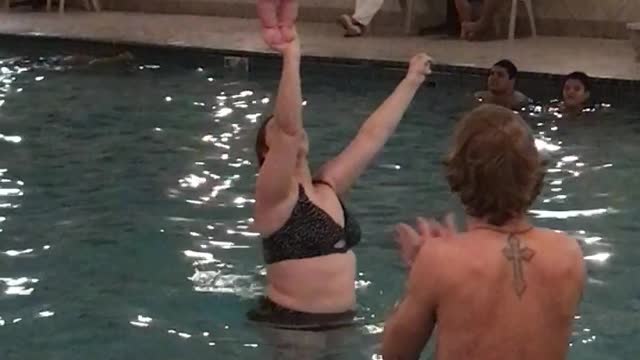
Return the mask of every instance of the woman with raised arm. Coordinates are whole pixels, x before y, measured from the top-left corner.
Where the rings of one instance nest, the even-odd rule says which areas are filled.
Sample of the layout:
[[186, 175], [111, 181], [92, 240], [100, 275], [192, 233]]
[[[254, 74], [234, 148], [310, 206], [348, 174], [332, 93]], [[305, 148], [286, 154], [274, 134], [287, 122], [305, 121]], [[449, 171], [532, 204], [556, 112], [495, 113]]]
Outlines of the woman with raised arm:
[[340, 198], [360, 176], [393, 133], [417, 91], [430, 71], [430, 58], [422, 53], [412, 59], [406, 76], [391, 95], [364, 123], [353, 140], [339, 155], [328, 162], [313, 177], [307, 161], [309, 145], [302, 121], [302, 102], [300, 76], [300, 50], [298, 38], [294, 31], [294, 40], [272, 47], [283, 55], [283, 68], [273, 116], [267, 118], [260, 127], [256, 142], [256, 152], [260, 167], [255, 190], [254, 229], [262, 235], [264, 261], [267, 266], [266, 289], [258, 307], [248, 314], [250, 320], [267, 323], [280, 328], [308, 330], [351, 325], [355, 314], [355, 290], [356, 260], [352, 249], [360, 242], [360, 228], [354, 216], [349, 212]]

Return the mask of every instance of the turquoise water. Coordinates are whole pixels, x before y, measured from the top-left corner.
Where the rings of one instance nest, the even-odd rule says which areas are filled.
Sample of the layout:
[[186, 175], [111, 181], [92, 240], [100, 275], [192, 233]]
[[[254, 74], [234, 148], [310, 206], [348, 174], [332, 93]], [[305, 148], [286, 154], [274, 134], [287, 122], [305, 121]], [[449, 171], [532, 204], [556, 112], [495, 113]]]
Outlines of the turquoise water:
[[[255, 172], [253, 145], [258, 115], [269, 111], [278, 71], [274, 60], [251, 60], [250, 72], [226, 69], [220, 56], [134, 49], [135, 62], [85, 69], [59, 69], [29, 65], [0, 65], [0, 320], [0, 359], [263, 359], [272, 347], [243, 316], [263, 287], [259, 239], [248, 228]], [[633, 275], [639, 272], [638, 220], [640, 106], [630, 93], [604, 88], [599, 92], [613, 107], [575, 122], [536, 112], [528, 117], [542, 145], [550, 151], [553, 166], [545, 190], [533, 209], [537, 224], [565, 230], [581, 239], [589, 267], [589, 287], [572, 338], [571, 359], [635, 359], [640, 351], [640, 281]], [[363, 225], [364, 242], [356, 251], [359, 260], [358, 295], [364, 325], [332, 352], [335, 359], [378, 359], [376, 345], [384, 318], [402, 291], [404, 275], [389, 231], [397, 221], [410, 221], [417, 214], [438, 215], [457, 204], [448, 194], [438, 165], [454, 121], [468, 106], [471, 94], [484, 84], [480, 77], [439, 74], [432, 77], [437, 86], [424, 88], [383, 154], [350, 194], [350, 206]], [[374, 67], [310, 64], [304, 68], [305, 122], [310, 134], [314, 165], [336, 153], [401, 77], [401, 72]], [[70, 52], [53, 47], [20, 46], [0, 47], [0, 59], [22, 55], [32, 60]], [[549, 80], [524, 81], [521, 88], [542, 102], [552, 99], [556, 87]]]

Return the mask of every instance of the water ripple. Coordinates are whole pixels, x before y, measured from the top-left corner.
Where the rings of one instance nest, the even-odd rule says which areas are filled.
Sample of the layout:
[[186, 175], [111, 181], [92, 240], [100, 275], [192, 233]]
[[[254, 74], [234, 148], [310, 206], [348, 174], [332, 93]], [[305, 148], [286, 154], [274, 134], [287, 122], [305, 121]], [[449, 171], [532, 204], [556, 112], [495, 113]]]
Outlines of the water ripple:
[[30, 295], [34, 290], [34, 288], [30, 286], [39, 282], [40, 280], [36, 278], [21, 277], [19, 278], [0, 278], [0, 283], [4, 283], [4, 291], [5, 295], [9, 295], [26, 296]]
[[[0, 327], [10, 328], [5, 345], [20, 358], [42, 358], [21, 343], [31, 333], [44, 350], [50, 341], [71, 352], [60, 352], [59, 356], [89, 358], [105, 346], [86, 339], [119, 340], [121, 345], [150, 358], [184, 354], [201, 359], [214, 350], [216, 358], [249, 360], [263, 358], [268, 345], [243, 315], [262, 292], [266, 274], [260, 252], [260, 240], [251, 227], [255, 165], [253, 149], [258, 123], [274, 106], [265, 88], [277, 89], [277, 74], [248, 74], [259, 83], [223, 76], [223, 70], [199, 63], [190, 67], [168, 61], [146, 61], [146, 65], [72, 73], [53, 67], [42, 49], [33, 49], [39, 57], [0, 59], [0, 145], [4, 148], [0, 172], [0, 272]], [[542, 107], [531, 111], [537, 145], [548, 161], [549, 171], [543, 191], [531, 214], [539, 224], [568, 232], [580, 241], [588, 267], [588, 289], [572, 335], [572, 358], [619, 356], [623, 347], [636, 349], [640, 303], [633, 275], [637, 272], [636, 220], [637, 121], [624, 124], [626, 114], [592, 124], [546, 113]], [[420, 213], [430, 213], [453, 206], [438, 163], [456, 113], [468, 110], [448, 91], [457, 87], [453, 79], [443, 78], [439, 90], [422, 92], [375, 165], [357, 184], [347, 204], [363, 225], [363, 244], [356, 249], [359, 261], [357, 279], [359, 334], [378, 339], [390, 308], [404, 290], [405, 275], [389, 234], [392, 225]], [[305, 107], [305, 125], [312, 141], [311, 162], [317, 164], [339, 152], [370, 113], [394, 85], [378, 77], [343, 76], [338, 69], [330, 78], [313, 70], [306, 75], [305, 97], [312, 99]], [[359, 344], [340, 347], [337, 358], [380, 359], [379, 353]]]

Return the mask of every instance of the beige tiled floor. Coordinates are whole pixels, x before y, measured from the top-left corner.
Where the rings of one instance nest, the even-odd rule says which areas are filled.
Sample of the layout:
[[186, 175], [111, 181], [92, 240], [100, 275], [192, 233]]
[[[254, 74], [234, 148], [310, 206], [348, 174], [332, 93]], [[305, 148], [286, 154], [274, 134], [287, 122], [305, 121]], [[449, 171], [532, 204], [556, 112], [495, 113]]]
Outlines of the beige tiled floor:
[[[305, 55], [400, 61], [407, 59], [415, 52], [426, 51], [440, 63], [452, 65], [461, 65], [486, 68], [500, 58], [511, 58], [521, 70], [557, 74], [564, 74], [576, 70], [583, 70], [595, 77], [640, 80], [640, 63], [636, 62], [629, 41], [596, 39], [543, 37], [518, 39], [514, 42], [500, 41], [473, 43], [456, 40], [421, 37], [369, 37], [353, 39], [344, 39], [338, 26], [330, 24], [301, 23], [298, 30], [303, 38], [303, 51]], [[122, 41], [155, 44], [261, 52], [267, 51], [258, 34], [258, 25], [255, 20], [181, 15], [162, 15], [106, 12], [98, 14], [94, 13], [76, 12], [63, 15], [40, 13], [0, 13], [0, 33], [15, 34], [50, 35], [74, 39], [87, 39], [105, 41]]]

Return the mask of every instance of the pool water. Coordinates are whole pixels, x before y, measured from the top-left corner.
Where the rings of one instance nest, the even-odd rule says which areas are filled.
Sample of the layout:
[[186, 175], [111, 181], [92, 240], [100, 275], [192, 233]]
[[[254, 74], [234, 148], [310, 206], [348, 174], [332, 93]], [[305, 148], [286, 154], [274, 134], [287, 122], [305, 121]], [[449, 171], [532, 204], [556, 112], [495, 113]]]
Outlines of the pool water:
[[[134, 62], [85, 68], [55, 68], [35, 60], [69, 53], [69, 47], [21, 44], [0, 46], [0, 59], [24, 56], [22, 60], [2, 61], [0, 80], [0, 359], [268, 359], [272, 346], [244, 316], [262, 290], [264, 275], [258, 237], [249, 229], [255, 171], [253, 144], [260, 115], [269, 112], [278, 76], [278, 62], [272, 59], [250, 59], [248, 73], [242, 64], [227, 68], [223, 57], [205, 54], [133, 48]], [[629, 92], [601, 88], [600, 97], [612, 107], [579, 119], [566, 119], [533, 110], [527, 117], [553, 162], [544, 191], [534, 208], [536, 223], [570, 232], [581, 240], [589, 268], [589, 284], [573, 334], [570, 359], [634, 359], [640, 352], [640, 296], [638, 231], [640, 181], [637, 155], [640, 151], [640, 103]], [[439, 215], [449, 209], [459, 209], [444, 183], [439, 163], [456, 118], [469, 107], [472, 92], [482, 87], [484, 79], [469, 75], [435, 74], [433, 87], [424, 87], [384, 152], [349, 195], [349, 205], [363, 225], [364, 241], [356, 250], [359, 260], [358, 301], [364, 325], [339, 348], [331, 349], [331, 359], [379, 359], [379, 338], [385, 316], [402, 292], [405, 275], [390, 234], [393, 225], [420, 215]], [[305, 123], [311, 137], [312, 163], [316, 165], [339, 151], [403, 75], [400, 71], [380, 67], [310, 63], [304, 67]], [[557, 84], [549, 80], [524, 80], [520, 88], [543, 104], [556, 95]]]

